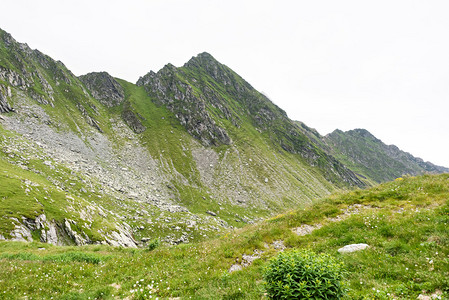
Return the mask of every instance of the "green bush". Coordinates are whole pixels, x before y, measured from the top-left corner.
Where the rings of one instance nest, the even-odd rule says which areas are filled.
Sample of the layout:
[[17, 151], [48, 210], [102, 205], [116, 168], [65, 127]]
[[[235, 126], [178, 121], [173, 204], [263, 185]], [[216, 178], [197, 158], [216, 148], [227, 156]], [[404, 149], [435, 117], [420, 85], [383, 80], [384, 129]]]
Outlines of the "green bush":
[[155, 249], [159, 246], [160, 242], [159, 239], [155, 239], [151, 240], [148, 244], [147, 248], [150, 252], [151, 251]]
[[317, 254], [308, 250], [294, 250], [292, 251], [282, 252], [271, 260], [264, 273], [265, 284], [268, 296], [272, 299], [341, 299], [346, 293], [345, 283], [343, 280], [343, 264], [331, 256], [326, 254]]

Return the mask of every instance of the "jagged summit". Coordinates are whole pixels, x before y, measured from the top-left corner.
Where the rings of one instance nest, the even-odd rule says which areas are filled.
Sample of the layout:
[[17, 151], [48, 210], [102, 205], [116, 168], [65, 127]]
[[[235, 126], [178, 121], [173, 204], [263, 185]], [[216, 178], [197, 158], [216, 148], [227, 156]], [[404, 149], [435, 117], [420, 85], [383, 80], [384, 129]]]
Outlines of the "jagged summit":
[[377, 139], [374, 135], [367, 130], [362, 128], [356, 128], [354, 129], [346, 131], [343, 131], [339, 129], [337, 129], [327, 135], [326, 136], [326, 137], [334, 135], [343, 134], [349, 135], [350, 136], [354, 136], [366, 138], [375, 141], [381, 141]]
[[205, 66], [213, 64], [217, 65], [221, 65], [212, 55], [207, 52], [202, 52], [197, 55], [192, 57], [189, 61], [184, 64], [184, 67], [195, 66], [197, 67], [202, 66], [204, 67]]
[[238, 92], [243, 90], [241, 89], [253, 89], [253, 87], [240, 76], [231, 69], [225, 65], [216, 60], [212, 55], [206, 52], [203, 52], [191, 58], [188, 62], [184, 64], [183, 68], [197, 72], [204, 73], [210, 76], [219, 83], [224, 85], [229, 92], [231, 88]]
[[94, 98], [95, 98], [105, 105], [109, 107], [117, 106], [123, 102], [125, 98], [124, 91], [121, 85], [110, 75], [106, 72], [92, 72], [78, 77], [85, 85], [89, 90]]

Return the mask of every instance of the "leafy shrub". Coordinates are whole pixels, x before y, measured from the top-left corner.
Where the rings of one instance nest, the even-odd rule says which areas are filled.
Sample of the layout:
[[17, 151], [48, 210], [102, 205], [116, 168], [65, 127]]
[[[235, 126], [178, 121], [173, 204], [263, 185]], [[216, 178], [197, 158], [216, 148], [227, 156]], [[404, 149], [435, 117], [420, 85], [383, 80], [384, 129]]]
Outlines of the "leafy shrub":
[[345, 295], [346, 291], [345, 284], [343, 281], [343, 264], [331, 256], [326, 254], [317, 254], [308, 250], [292, 250], [294, 251], [281, 252], [278, 256], [271, 259], [269, 264], [266, 268], [264, 274], [265, 283], [268, 296], [272, 299], [340, 299]]
[[151, 251], [157, 248], [159, 245], [160, 244], [159, 239], [155, 239], [151, 240], [148, 244], [147, 248], [150, 252]]

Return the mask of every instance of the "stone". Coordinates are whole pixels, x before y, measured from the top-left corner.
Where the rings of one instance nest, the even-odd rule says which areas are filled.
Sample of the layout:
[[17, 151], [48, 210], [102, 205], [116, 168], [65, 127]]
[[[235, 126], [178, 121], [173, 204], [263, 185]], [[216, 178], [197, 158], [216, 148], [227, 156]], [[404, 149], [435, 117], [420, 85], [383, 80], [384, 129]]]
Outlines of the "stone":
[[241, 265], [239, 264], [233, 264], [228, 271], [230, 273], [237, 271], [239, 271], [243, 269]]
[[275, 250], [281, 251], [281, 252], [285, 250], [286, 248], [286, 246], [285, 246], [283, 241], [281, 240], [277, 240], [279, 241], [275, 241], [271, 244]]
[[369, 248], [369, 245], [362, 243], [358, 244], [353, 244], [347, 245], [339, 249], [338, 250], [339, 253], [350, 253], [366, 249], [367, 248]]
[[311, 225], [304, 224], [302, 226], [292, 229], [294, 233], [295, 233], [300, 236], [304, 236], [309, 234], [315, 230], [321, 228], [322, 226], [321, 224]]
[[124, 224], [117, 224], [116, 228], [117, 229], [107, 234], [107, 237], [105, 237], [106, 242], [112, 246], [137, 248], [137, 243], [132, 236], [132, 230], [130, 226], [126, 223], [122, 223]]
[[212, 216], [217, 216], [217, 214], [211, 211], [207, 211], [206, 213]]
[[10, 234], [12, 238], [10, 239], [13, 241], [18, 241], [31, 242], [33, 241], [30, 229], [21, 224], [20, 225], [16, 225], [15, 228]]
[[37, 217], [36, 218], [34, 222], [35, 224], [36, 229], [43, 229], [45, 227], [46, 219], [46, 215], [44, 214], [42, 214]]
[[436, 291], [429, 296], [430, 295], [419, 294], [419, 297], [418, 295], [417, 299], [422, 300], [427, 300], [438, 299], [442, 299], [441, 294], [442, 296], [442, 291], [440, 290], [436, 290]]
[[264, 252], [260, 250], [256, 249], [255, 249], [251, 255], [243, 254], [242, 257], [241, 264], [236, 264], [232, 265], [228, 271], [230, 273], [235, 272], [233, 271], [243, 270], [241, 269], [250, 266], [253, 262], [254, 260], [259, 259]]
[[59, 240], [58, 242], [57, 228], [55, 223], [53, 222], [52, 221], [49, 225], [49, 228], [46, 233], [46, 242], [50, 244], [56, 245], [60, 245]]
[[86, 238], [83, 237], [75, 231], [71, 229], [71, 225], [69, 224], [75, 224], [74, 220], [66, 219], [64, 221], [64, 228], [68, 236], [79, 246], [88, 244], [89, 240], [90, 239]]

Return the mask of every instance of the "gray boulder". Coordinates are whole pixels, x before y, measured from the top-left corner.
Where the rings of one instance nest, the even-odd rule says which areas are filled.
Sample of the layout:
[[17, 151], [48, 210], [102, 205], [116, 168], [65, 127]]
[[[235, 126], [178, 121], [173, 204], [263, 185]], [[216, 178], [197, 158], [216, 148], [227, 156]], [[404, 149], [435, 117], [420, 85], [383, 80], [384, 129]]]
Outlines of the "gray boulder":
[[350, 253], [366, 249], [367, 248], [369, 248], [369, 245], [362, 243], [358, 243], [360, 244], [353, 244], [347, 245], [339, 249], [338, 248], [338, 252], [343, 254], [344, 253]]

